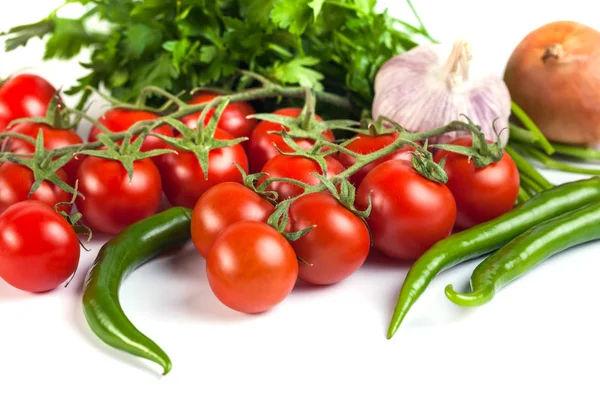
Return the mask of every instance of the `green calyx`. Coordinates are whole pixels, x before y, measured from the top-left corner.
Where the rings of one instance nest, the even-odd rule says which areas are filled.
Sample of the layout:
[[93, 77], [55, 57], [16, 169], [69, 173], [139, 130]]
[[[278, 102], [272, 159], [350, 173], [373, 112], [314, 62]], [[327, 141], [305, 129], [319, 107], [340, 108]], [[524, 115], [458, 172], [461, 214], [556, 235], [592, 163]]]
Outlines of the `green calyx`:
[[298, 197], [292, 199], [284, 200], [276, 206], [275, 210], [268, 220], [267, 223], [275, 229], [289, 241], [293, 241], [297, 240], [309, 232], [317, 226], [314, 225], [295, 232], [288, 232], [287, 228], [289, 221], [289, 210], [294, 201], [298, 199]]

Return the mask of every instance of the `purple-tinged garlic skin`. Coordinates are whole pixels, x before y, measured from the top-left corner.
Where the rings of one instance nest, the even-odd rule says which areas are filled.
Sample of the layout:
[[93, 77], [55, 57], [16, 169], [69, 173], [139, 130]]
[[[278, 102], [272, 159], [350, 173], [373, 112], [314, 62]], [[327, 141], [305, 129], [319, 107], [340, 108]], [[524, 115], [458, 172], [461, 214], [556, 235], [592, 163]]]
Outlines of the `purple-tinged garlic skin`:
[[[501, 132], [500, 141], [504, 147], [508, 140], [508, 130], [511, 104], [509, 91], [502, 78], [491, 73], [479, 73], [471, 63], [470, 45], [466, 42], [458, 40], [454, 43], [451, 52], [445, 54], [442, 45], [422, 45], [389, 60], [378, 71], [375, 81], [375, 96], [372, 108], [373, 120], [383, 115], [397, 122], [409, 132], [419, 132], [435, 129], [447, 124], [454, 120], [466, 121], [464, 115], [480, 126], [487, 139], [496, 143], [498, 138], [495, 132]], [[458, 137], [471, 135], [469, 131], [464, 132], [452, 132], [430, 139], [430, 143], [446, 143]]]

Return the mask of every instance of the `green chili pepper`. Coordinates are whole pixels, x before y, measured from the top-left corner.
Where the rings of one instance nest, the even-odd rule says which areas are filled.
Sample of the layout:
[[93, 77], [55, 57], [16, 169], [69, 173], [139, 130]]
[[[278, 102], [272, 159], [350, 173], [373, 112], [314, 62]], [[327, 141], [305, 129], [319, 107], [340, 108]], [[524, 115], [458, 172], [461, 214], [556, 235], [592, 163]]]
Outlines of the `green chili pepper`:
[[171, 361], [165, 352], [150, 339], [140, 332], [128, 319], [121, 307], [118, 294], [120, 286], [124, 279], [138, 267], [167, 250], [183, 245], [190, 237], [190, 222], [191, 210], [179, 207], [174, 207], [132, 225], [106, 243], [101, 249], [92, 267], [86, 277], [83, 298], [84, 314], [91, 329], [103, 341], [109, 345], [129, 353], [155, 362], [163, 367], [165, 376], [171, 369]]
[[486, 254], [495, 250], [532, 227], [547, 220], [583, 206], [592, 202], [600, 200], [600, 178], [594, 177], [589, 179], [566, 183], [554, 187], [537, 194], [527, 201], [518, 205], [507, 213], [493, 220], [454, 234], [434, 245], [416, 261], [409, 271], [402, 286], [388, 331], [388, 339], [393, 336], [411, 307], [425, 290], [431, 281], [441, 272], [461, 262]]
[[445, 292], [447, 297], [456, 304], [465, 307], [471, 307], [480, 306], [490, 301], [498, 290], [533, 269], [542, 262], [555, 254], [580, 244], [600, 239], [600, 201], [588, 205], [555, 218], [534, 227], [517, 237], [479, 264], [472, 274], [471, 281], [472, 292], [464, 294], [458, 293], [453, 289], [452, 284], [447, 286]]

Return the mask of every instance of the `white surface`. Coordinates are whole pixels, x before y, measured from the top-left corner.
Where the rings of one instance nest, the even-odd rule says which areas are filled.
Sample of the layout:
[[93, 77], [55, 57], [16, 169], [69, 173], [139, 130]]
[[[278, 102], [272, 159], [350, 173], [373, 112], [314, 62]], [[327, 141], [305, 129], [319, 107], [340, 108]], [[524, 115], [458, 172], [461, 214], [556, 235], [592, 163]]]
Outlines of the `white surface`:
[[[121, 292], [123, 307], [133, 322], [167, 351], [175, 365], [170, 375], [160, 378], [157, 366], [107, 347], [94, 336], [85, 323], [80, 304], [81, 282], [103, 241], [96, 240], [90, 252], [83, 255], [78, 275], [68, 288], [37, 296], [21, 293], [0, 282], [0, 399], [54, 397], [67, 399], [124, 398], [125, 394], [142, 398], [203, 399], [248, 398], [275, 399], [486, 398], [544, 398], [549, 395], [573, 399], [598, 398], [597, 365], [600, 357], [598, 313], [600, 244], [585, 245], [558, 256], [500, 292], [493, 302], [477, 310], [461, 310], [446, 299], [442, 291], [447, 282], [464, 287], [476, 262], [466, 263], [440, 276], [418, 302], [393, 340], [385, 340], [385, 332], [407, 267], [374, 257], [355, 275], [337, 286], [325, 288], [298, 287], [282, 305], [262, 316], [246, 316], [227, 309], [212, 294], [206, 280], [203, 261], [189, 245], [187, 250], [144, 266], [128, 279]], [[574, 19], [600, 28], [593, 2], [572, 0], [568, 2], [507, 1], [500, 2], [417, 0], [413, 1], [434, 36], [446, 40], [459, 36], [470, 38], [481, 48], [490, 66], [501, 73], [506, 59], [521, 37], [538, 25], [558, 19]], [[24, 49], [0, 57], [0, 76], [19, 68], [32, 67], [59, 85], [68, 85], [83, 71], [74, 63], [40, 61], [41, 43], [37, 42]], [[54, 0], [19, 0], [0, 12], [0, 32], [17, 24], [39, 20], [62, 1]], [[574, 175], [547, 173], [554, 183], [580, 178]], [[404, 14], [404, 3], [399, 0], [381, 1], [381, 5], [402, 4], [392, 9]]]

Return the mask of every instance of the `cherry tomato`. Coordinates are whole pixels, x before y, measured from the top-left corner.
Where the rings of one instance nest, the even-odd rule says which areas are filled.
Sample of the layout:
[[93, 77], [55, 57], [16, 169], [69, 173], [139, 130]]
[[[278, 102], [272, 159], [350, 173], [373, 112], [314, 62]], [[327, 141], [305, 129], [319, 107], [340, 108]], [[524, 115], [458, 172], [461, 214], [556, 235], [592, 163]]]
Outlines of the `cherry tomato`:
[[399, 160], [392, 160], [379, 165], [369, 172], [359, 187], [356, 198], [359, 209], [367, 209], [369, 192], [372, 197], [372, 210], [367, 220], [373, 238], [374, 246], [383, 253], [391, 257], [404, 260], [415, 260], [434, 244], [451, 233], [456, 217], [456, 204], [451, 192], [445, 185], [428, 180], [413, 169], [409, 161]]
[[[17, 164], [7, 162], [0, 165], [0, 213], [4, 212], [7, 208], [17, 203], [22, 202], [28, 199], [28, 195], [35, 181], [33, 172], [27, 167]], [[32, 195], [29, 199], [33, 200], [37, 200], [53, 207], [60, 202], [69, 202], [72, 196], [49, 181], [43, 181], [38, 189]], [[67, 182], [68, 178], [65, 172], [61, 168], [56, 172], [60, 179]], [[60, 206], [60, 211], [70, 212], [71, 206]]]
[[[373, 136], [361, 134], [357, 134], [354, 141], [350, 143], [346, 146], [347, 149], [362, 155], [369, 154], [382, 149], [392, 144], [397, 138], [398, 134], [389, 134], [377, 136]], [[354, 185], [358, 187], [366, 175], [375, 167], [386, 161], [397, 159], [410, 161], [412, 158], [412, 152], [416, 150], [410, 146], [406, 146], [389, 155], [368, 164], [349, 177], [349, 181]], [[341, 164], [347, 169], [355, 164], [356, 159], [350, 155], [339, 152], [338, 159]]]
[[[253, 173], [260, 172], [266, 163], [272, 158], [280, 154], [277, 148], [283, 152], [289, 152], [293, 151], [283, 140], [281, 136], [270, 132], [281, 132], [283, 125], [265, 121], [260, 121], [254, 130], [247, 144], [247, 148], [250, 165], [250, 171]], [[298, 117], [303, 110], [299, 108], [284, 108], [273, 112], [278, 115], [293, 117]], [[315, 142], [309, 139], [296, 139], [294, 140], [302, 149], [309, 149]], [[322, 133], [323, 137], [329, 140], [334, 140], [334, 136], [332, 132], [328, 130]], [[316, 120], [323, 121], [317, 114]]]
[[134, 162], [134, 172], [131, 181], [124, 167], [119, 161], [94, 157], [87, 157], [80, 166], [77, 176], [79, 183], [79, 190], [85, 198], [77, 197], [76, 204], [78, 209], [91, 229], [97, 231], [109, 234], [117, 234], [130, 225], [155, 214], [159, 207], [162, 196], [161, 178], [157, 167], [148, 159], [139, 160]]
[[[254, 119], [246, 117], [255, 113], [253, 108], [248, 102], [235, 102], [227, 105], [222, 113], [217, 126], [231, 135], [235, 138], [244, 137], [250, 137], [258, 121]], [[200, 92], [188, 104], [199, 104], [211, 101], [220, 95], [214, 93]], [[199, 118], [202, 113], [196, 113], [181, 118], [182, 122], [192, 129], [196, 129]], [[207, 112], [205, 119], [205, 124], [209, 122], [216, 109], [212, 109]]]
[[78, 266], [80, 255], [80, 246], [75, 232], [65, 219], [44, 203], [34, 200], [27, 200], [11, 206], [0, 215], [0, 277], [12, 286], [21, 290], [31, 292], [45, 292], [54, 289], [72, 276]]
[[[211, 150], [209, 154], [209, 162], [208, 179], [204, 179], [204, 174], [196, 156], [190, 152], [178, 150], [178, 154], [166, 154], [160, 165], [160, 169], [163, 180], [163, 187], [167, 198], [172, 205], [193, 208], [202, 194], [211, 187], [222, 182], [235, 182], [242, 183], [242, 176], [235, 165], [236, 162], [244, 171], [248, 172], [248, 161], [242, 145], [238, 145]], [[214, 137], [221, 140], [228, 140], [232, 139], [231, 135], [221, 130], [216, 130]]]
[[[280, 154], [269, 161], [262, 170], [266, 175], [259, 180], [258, 184], [269, 178], [289, 178], [297, 180], [313, 186], [321, 184], [321, 182], [313, 173], [323, 174], [322, 170], [317, 162], [308, 158], [300, 156], [289, 156]], [[283, 182], [273, 182], [268, 185], [267, 190], [277, 192], [278, 196], [277, 200], [280, 201], [297, 196], [303, 193], [303, 188], [293, 183]], [[344, 169], [342, 165], [333, 157], [326, 157], [327, 169], [327, 177], [330, 178], [341, 173]]]
[[[440, 149], [434, 156], [434, 161], [438, 162], [446, 156], [445, 170], [448, 176], [447, 186], [455, 198], [457, 208], [456, 227], [462, 229], [466, 229], [478, 224], [491, 220], [511, 210], [514, 206], [517, 199], [520, 185], [519, 172], [512, 158], [505, 152], [499, 161], [478, 169], [474, 162], [466, 156]], [[468, 147], [472, 146], [472, 137], [462, 137], [454, 140], [448, 144]]]
[[298, 277], [298, 268], [297, 259], [292, 247], [282, 235], [267, 224], [256, 221], [240, 221], [226, 228], [216, 239], [211, 249], [206, 263], [208, 282], [213, 292], [220, 301], [230, 308], [245, 313], [259, 313], [269, 310], [284, 300], [292, 290]]
[[[13, 118], [8, 106], [0, 99], [0, 132], [4, 131], [8, 125], [9, 125]], [[2, 144], [1, 140], [0, 144]]]
[[224, 182], [210, 188], [198, 200], [193, 211], [191, 223], [191, 234], [193, 243], [200, 254], [206, 259], [217, 236], [226, 228], [236, 222], [243, 221], [260, 221], [266, 223], [269, 217], [274, 212], [274, 206], [269, 202], [253, 191], [241, 184], [233, 182]]
[[40, 117], [45, 116], [48, 106], [57, 91], [46, 79], [34, 74], [23, 73], [12, 77], [5, 81], [0, 88], [0, 99], [10, 111], [10, 120], [28, 117]]
[[[83, 140], [75, 131], [66, 129], [56, 129], [44, 124], [26, 122], [17, 125], [9, 129], [13, 132], [21, 133], [30, 137], [35, 140], [41, 129], [44, 139], [44, 147], [49, 150], [52, 150], [72, 145], [82, 144]], [[21, 154], [28, 153], [32, 153], [36, 150], [34, 145], [23, 140], [15, 138], [10, 138], [9, 151]], [[67, 163], [63, 168], [67, 174], [71, 185], [75, 184], [76, 175], [78, 167], [86, 156], [77, 156]]]
[[307, 282], [319, 285], [327, 285], [336, 283], [348, 277], [358, 270], [364, 263], [368, 255], [370, 247], [370, 236], [366, 225], [361, 219], [340, 204], [329, 193], [312, 193], [295, 200], [290, 208], [288, 231], [293, 232], [315, 226], [311, 231], [291, 243], [297, 256], [308, 263], [299, 262], [299, 277]]

